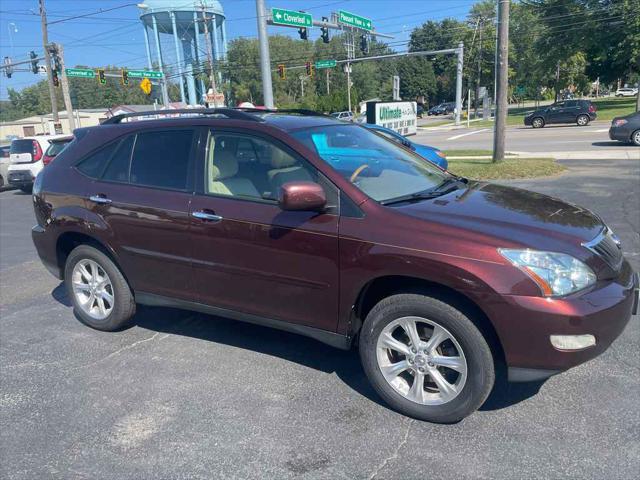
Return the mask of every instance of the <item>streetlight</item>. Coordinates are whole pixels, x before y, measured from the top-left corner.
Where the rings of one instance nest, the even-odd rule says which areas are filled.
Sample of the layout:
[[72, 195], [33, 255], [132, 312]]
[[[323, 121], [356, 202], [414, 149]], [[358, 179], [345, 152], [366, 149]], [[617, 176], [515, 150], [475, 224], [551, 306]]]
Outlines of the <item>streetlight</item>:
[[11, 56], [13, 57], [14, 53], [13, 38], [12, 34], [18, 32], [17, 26], [14, 22], [10, 22], [7, 26], [9, 34]]

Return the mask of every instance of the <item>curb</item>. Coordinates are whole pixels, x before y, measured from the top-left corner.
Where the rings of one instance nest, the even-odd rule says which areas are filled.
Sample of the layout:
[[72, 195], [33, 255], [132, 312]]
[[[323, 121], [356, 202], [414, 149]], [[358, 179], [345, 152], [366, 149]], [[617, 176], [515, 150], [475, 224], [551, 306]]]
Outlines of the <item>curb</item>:
[[588, 159], [631, 160], [640, 160], [640, 148], [636, 151], [624, 151], [614, 150], [592, 151], [568, 151], [546, 152], [511, 152], [521, 158], [546, 157], [551, 157], [557, 160]]

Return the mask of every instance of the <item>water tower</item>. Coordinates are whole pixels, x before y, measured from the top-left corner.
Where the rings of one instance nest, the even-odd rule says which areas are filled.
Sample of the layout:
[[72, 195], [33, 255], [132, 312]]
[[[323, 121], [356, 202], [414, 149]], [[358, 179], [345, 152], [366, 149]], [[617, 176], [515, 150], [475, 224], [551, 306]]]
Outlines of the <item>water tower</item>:
[[[140, 18], [143, 24], [149, 69], [157, 68], [163, 71], [166, 77], [178, 83], [182, 101], [191, 105], [202, 104], [202, 96], [210, 86], [205, 83], [203, 72], [208, 68], [207, 53], [210, 48], [214, 62], [222, 60], [226, 57], [226, 45], [225, 16], [221, 4], [215, 0], [147, 0], [138, 5], [142, 11]], [[209, 34], [208, 39], [205, 32]]]

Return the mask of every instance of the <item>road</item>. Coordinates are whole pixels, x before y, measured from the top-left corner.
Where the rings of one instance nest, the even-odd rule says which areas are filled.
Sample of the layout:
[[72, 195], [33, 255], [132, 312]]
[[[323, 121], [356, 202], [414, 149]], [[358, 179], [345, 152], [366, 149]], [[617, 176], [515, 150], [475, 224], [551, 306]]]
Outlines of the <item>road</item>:
[[[163, 308], [140, 308], [134, 328], [115, 333], [96, 332], [80, 324], [74, 317], [61, 285], [41, 267], [30, 241], [29, 230], [34, 221], [30, 197], [14, 191], [0, 192], [0, 373], [2, 380], [0, 407], [0, 437], [2, 456], [0, 477], [11, 479], [252, 479], [256, 478], [353, 479], [413, 479], [421, 478], [496, 479], [534, 478], [635, 479], [640, 468], [640, 319], [635, 316], [623, 334], [603, 356], [541, 384], [500, 385], [480, 411], [456, 425], [435, 425], [409, 419], [386, 408], [365, 381], [355, 352], [342, 352], [299, 336], [204, 315]], [[626, 254], [636, 270], [640, 268], [640, 163], [627, 160], [568, 161], [569, 172], [558, 177], [514, 183], [591, 207], [621, 236]]]
[[[640, 158], [640, 148], [619, 142], [611, 141], [608, 136], [609, 122], [595, 122], [585, 127], [579, 127], [575, 125], [565, 125], [549, 126], [539, 129], [521, 126], [507, 126], [506, 141], [506, 150], [513, 152], [555, 152], [566, 151], [591, 152], [599, 157], [608, 153], [619, 154], [623, 152], [631, 158]], [[433, 128], [425, 130], [421, 129], [414, 139], [419, 143], [428, 144], [445, 150], [456, 149], [492, 149], [493, 135], [492, 127], [477, 128], [473, 126], [469, 129], [443, 129]]]

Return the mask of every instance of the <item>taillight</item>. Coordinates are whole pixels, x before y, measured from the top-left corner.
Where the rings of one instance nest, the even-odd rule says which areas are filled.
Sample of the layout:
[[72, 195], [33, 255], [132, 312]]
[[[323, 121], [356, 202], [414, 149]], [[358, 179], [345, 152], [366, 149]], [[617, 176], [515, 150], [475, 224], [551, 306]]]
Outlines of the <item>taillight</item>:
[[55, 157], [53, 156], [44, 155], [42, 159], [45, 166], [49, 164]]
[[589, 108], [589, 112], [592, 113], [596, 112], [596, 108], [595, 105], [591, 104], [590, 104]]
[[32, 140], [33, 149], [32, 156], [32, 161], [35, 162], [39, 161], [42, 158], [43, 154], [42, 150], [39, 144], [36, 140]]

